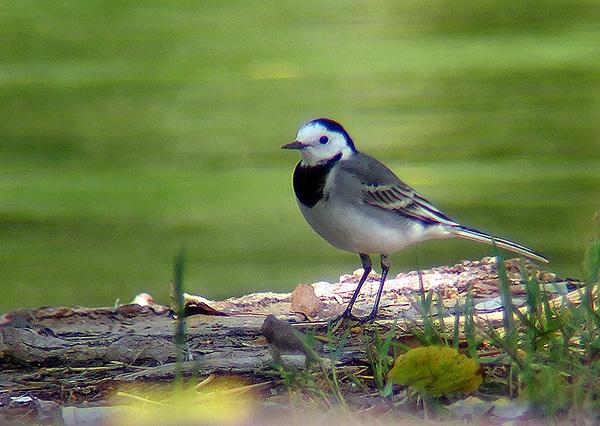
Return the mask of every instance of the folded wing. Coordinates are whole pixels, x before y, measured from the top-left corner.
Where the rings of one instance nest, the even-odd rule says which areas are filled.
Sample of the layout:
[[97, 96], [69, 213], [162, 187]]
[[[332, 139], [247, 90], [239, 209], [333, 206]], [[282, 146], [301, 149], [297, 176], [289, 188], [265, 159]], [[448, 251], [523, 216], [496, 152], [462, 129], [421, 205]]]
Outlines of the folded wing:
[[427, 200], [395, 176], [393, 172], [380, 162], [362, 153], [357, 153], [356, 161], [347, 161], [342, 166], [343, 170], [356, 178], [355, 183], [359, 185], [358, 191], [365, 204], [418, 220], [422, 223], [430, 225], [441, 225], [455, 236], [500, 247], [523, 255], [542, 262], [548, 262], [548, 259], [530, 248], [503, 238], [499, 238], [478, 230], [461, 225], [447, 216]]

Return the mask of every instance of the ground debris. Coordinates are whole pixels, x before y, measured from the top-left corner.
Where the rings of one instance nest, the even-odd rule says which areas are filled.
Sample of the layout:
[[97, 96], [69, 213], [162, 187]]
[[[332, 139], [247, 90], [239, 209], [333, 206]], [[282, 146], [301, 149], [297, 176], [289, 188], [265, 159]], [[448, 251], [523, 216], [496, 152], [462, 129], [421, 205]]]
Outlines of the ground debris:
[[[110, 308], [63, 307], [19, 310], [7, 313], [0, 318], [0, 417], [15, 414], [37, 413], [38, 419], [46, 419], [59, 405], [105, 405], [120, 386], [133, 383], [156, 383], [172, 381], [176, 374], [173, 312], [169, 307], [156, 303], [150, 295], [142, 294], [132, 303]], [[274, 393], [279, 385], [268, 372], [273, 363], [268, 344], [299, 346], [298, 342], [278, 339], [261, 328], [267, 315], [273, 314], [278, 318], [324, 333], [327, 320], [341, 313], [353, 292], [363, 270], [358, 270], [351, 274], [341, 276], [338, 283], [321, 282], [302, 286], [295, 296], [278, 293], [258, 293], [216, 301], [186, 294], [189, 306], [187, 319], [186, 362], [181, 366], [184, 376], [204, 377], [211, 374], [234, 374], [248, 379], [251, 383], [272, 381]], [[494, 258], [485, 258], [479, 261], [465, 261], [456, 265], [400, 274], [387, 281], [382, 298], [380, 325], [403, 318], [413, 320], [417, 317], [414, 302], [422, 290], [434, 292], [452, 319], [451, 309], [462, 304], [468, 292], [479, 306], [492, 306], [498, 296], [498, 277]], [[537, 270], [532, 263], [518, 261], [507, 261], [511, 290], [516, 295], [522, 294], [521, 265], [560, 295], [575, 290], [580, 282], [562, 280], [553, 274]], [[336, 357], [348, 368], [363, 368], [366, 358], [364, 342], [351, 333], [348, 341]], [[356, 305], [356, 312], [369, 311], [377, 286], [378, 275], [372, 272]], [[388, 407], [367, 405], [360, 410], [385, 413]], [[321, 320], [307, 325], [307, 317]], [[75, 411], [67, 411], [73, 420]]]

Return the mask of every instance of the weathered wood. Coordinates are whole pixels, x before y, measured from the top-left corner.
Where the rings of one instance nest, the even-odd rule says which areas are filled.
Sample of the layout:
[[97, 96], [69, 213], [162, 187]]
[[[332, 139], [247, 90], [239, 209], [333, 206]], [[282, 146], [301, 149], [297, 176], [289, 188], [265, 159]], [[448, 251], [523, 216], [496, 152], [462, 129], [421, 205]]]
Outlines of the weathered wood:
[[[5, 314], [0, 321], [0, 395], [16, 396], [24, 394], [61, 401], [101, 400], [120, 384], [133, 382], [171, 380], [174, 376], [175, 347], [173, 342], [174, 320], [168, 307], [156, 304], [146, 295], [135, 300], [145, 305], [130, 304], [112, 308], [47, 308], [15, 311]], [[265, 375], [272, 360], [260, 328], [268, 313], [297, 323], [310, 317], [315, 322], [301, 327], [311, 327], [318, 333], [324, 330], [324, 321], [340, 313], [349, 299], [361, 274], [361, 270], [342, 276], [338, 283], [316, 283], [311, 285], [321, 305], [314, 303], [314, 296], [310, 295], [310, 312], [292, 312], [292, 298], [290, 294], [260, 293], [219, 301], [187, 296], [191, 312], [207, 312], [213, 315], [193, 315], [186, 318], [187, 330], [186, 355], [188, 360], [183, 366], [184, 374], [202, 376], [216, 372], [231, 373], [255, 377]], [[381, 324], [393, 320], [412, 325], [419, 316], [414, 303], [422, 289], [436, 293], [448, 311], [463, 303], [465, 294], [470, 291], [475, 301], [497, 296], [497, 277], [494, 259], [486, 258], [479, 261], [463, 262], [457, 265], [401, 274], [387, 282], [381, 304]], [[349, 364], [365, 363], [364, 341], [351, 339], [341, 352], [341, 362]], [[510, 260], [507, 265], [512, 291], [517, 295], [523, 292], [519, 262]], [[526, 264], [529, 273], [535, 273], [539, 280], [547, 283], [561, 281], [554, 275], [536, 270], [532, 264]], [[378, 276], [374, 272], [365, 285], [365, 295], [375, 294]], [[369, 312], [372, 297], [363, 297], [357, 304], [356, 314]], [[303, 300], [294, 300], [294, 310], [302, 310]], [[577, 282], [561, 282], [573, 288]], [[307, 294], [305, 289], [295, 294]]]

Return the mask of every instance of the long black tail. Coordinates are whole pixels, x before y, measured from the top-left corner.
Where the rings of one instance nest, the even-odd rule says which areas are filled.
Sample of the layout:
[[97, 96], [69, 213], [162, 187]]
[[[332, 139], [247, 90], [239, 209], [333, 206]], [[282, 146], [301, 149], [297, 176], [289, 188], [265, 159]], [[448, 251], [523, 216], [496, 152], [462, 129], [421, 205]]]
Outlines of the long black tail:
[[548, 263], [549, 261], [546, 257], [523, 245], [502, 238], [494, 237], [488, 234], [478, 230], [462, 226], [454, 226], [445, 228], [459, 237], [479, 242], [490, 244], [494, 244], [498, 247], [517, 253], [544, 263]]

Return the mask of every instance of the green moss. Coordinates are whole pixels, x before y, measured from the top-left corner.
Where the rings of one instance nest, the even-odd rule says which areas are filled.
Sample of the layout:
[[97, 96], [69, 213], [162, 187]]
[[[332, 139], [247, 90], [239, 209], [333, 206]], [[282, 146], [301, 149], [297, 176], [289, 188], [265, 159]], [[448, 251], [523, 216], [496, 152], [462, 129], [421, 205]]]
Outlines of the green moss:
[[433, 346], [414, 348], [397, 358], [387, 378], [396, 384], [412, 387], [420, 392], [435, 396], [449, 395], [458, 392], [471, 392], [477, 389], [482, 383], [480, 368], [477, 362], [452, 348]]

